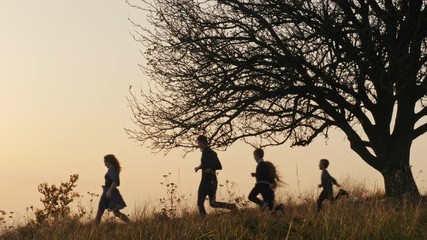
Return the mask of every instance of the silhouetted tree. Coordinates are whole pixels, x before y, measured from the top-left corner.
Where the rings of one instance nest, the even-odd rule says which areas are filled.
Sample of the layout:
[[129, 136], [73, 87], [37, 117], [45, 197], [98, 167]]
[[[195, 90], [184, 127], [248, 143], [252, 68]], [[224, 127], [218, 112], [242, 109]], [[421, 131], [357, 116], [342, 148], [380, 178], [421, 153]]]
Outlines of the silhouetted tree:
[[288, 141], [295, 146], [307, 146], [319, 135], [327, 137], [330, 127], [340, 129], [347, 137], [352, 149], [367, 163], [381, 173], [384, 178], [386, 194], [390, 196], [419, 195], [410, 167], [410, 151], [412, 142], [427, 131], [427, 125], [423, 119], [427, 114], [426, 102], [427, 84], [427, 2], [422, 0], [155, 0], [129, 4], [148, 13], [147, 21], [150, 25], [135, 23], [134, 37], [144, 45], [144, 56], [148, 61], [143, 67], [150, 79], [150, 91], [141, 91], [142, 97], [131, 93], [129, 100], [137, 130], [127, 130], [131, 137], [143, 142], [149, 141], [153, 149], [167, 150], [177, 147], [193, 147], [194, 135], [203, 132], [209, 135], [213, 145], [225, 147], [241, 138], [263, 146], [283, 144]]

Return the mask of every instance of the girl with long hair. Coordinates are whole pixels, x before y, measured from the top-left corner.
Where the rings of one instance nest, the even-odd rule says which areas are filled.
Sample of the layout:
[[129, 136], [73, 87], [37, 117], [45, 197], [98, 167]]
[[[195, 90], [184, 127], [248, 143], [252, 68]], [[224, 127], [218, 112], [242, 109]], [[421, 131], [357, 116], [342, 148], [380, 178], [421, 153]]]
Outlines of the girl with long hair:
[[[281, 181], [280, 177], [277, 172], [276, 167], [270, 162], [264, 160], [264, 151], [259, 148], [254, 150], [254, 158], [257, 163], [256, 172], [251, 174], [252, 176], [256, 178], [256, 183], [254, 187], [251, 191], [248, 197], [250, 201], [256, 203], [263, 210], [269, 207], [270, 211], [273, 210], [275, 195], [274, 190]], [[277, 210], [283, 211], [283, 204], [280, 204], [274, 209]], [[262, 200], [258, 198], [259, 193], [262, 197]]]
[[127, 206], [117, 188], [120, 184], [120, 180], [119, 176], [121, 169], [120, 163], [116, 157], [112, 154], [107, 154], [109, 155], [104, 156], [104, 163], [108, 170], [104, 177], [105, 179], [105, 185], [103, 185], [103, 191], [100, 200], [96, 217], [95, 221], [98, 225], [101, 221], [102, 216], [105, 210], [112, 211], [115, 216], [119, 218], [126, 223], [130, 222], [129, 218], [124, 214], [119, 211]]

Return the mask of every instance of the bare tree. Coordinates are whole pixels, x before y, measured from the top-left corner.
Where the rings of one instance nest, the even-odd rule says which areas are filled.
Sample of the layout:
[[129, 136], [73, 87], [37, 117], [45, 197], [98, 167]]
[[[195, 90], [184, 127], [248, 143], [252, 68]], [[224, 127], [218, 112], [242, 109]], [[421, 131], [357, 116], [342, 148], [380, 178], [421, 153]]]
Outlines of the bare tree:
[[144, 143], [148, 142], [153, 149], [168, 150], [177, 147], [192, 148], [195, 133], [207, 133], [216, 147], [225, 147], [239, 139], [263, 146], [278, 145], [288, 142], [295, 146], [306, 146], [319, 136], [327, 137], [329, 128], [336, 128], [345, 133], [352, 148], [363, 160], [383, 175], [387, 196], [420, 195], [410, 167], [410, 151], [412, 142], [427, 131], [427, 124], [423, 119], [427, 114], [426, 100], [427, 82], [427, 2], [422, 0], [155, 0], [128, 4], [148, 14], [149, 27], [135, 22], [134, 38], [143, 44], [147, 64], [142, 66], [149, 77], [150, 91], [141, 91], [141, 96], [132, 92], [129, 100], [137, 129], [127, 130], [130, 136]]

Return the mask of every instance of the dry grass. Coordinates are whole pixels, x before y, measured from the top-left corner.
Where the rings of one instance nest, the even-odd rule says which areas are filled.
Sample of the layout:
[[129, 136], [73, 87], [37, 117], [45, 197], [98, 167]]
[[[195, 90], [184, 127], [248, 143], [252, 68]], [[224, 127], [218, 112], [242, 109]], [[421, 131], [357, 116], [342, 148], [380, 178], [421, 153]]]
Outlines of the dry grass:
[[169, 218], [161, 214], [142, 211], [134, 215], [132, 224], [126, 225], [113, 221], [109, 219], [99, 226], [77, 220], [69, 220], [47, 225], [30, 224], [10, 230], [2, 235], [0, 239], [48, 239], [52, 240], [73, 239], [157, 239], [174, 240], [215, 239], [219, 240], [232, 239], [349, 239], [427, 239], [427, 212], [422, 202], [414, 203], [405, 202], [399, 203], [374, 198], [369, 200], [356, 200], [352, 197], [331, 206], [326, 206], [324, 211], [319, 214], [315, 213], [314, 202], [308, 200], [300, 204], [287, 204], [285, 214], [272, 215], [268, 213], [262, 213], [257, 209], [245, 208], [236, 213], [217, 211], [212, 212], [204, 219], [200, 218], [194, 210], [190, 212], [183, 212], [179, 217]]
[[100, 226], [92, 224], [94, 195], [90, 193], [90, 207], [85, 211], [80, 208], [80, 214], [70, 213], [67, 221], [55, 219], [39, 224], [31, 216], [27, 218], [24, 224], [19, 226], [11, 224], [7, 219], [13, 219], [13, 213], [0, 211], [0, 229], [2, 233], [0, 239], [47, 239], [51, 240], [78, 239], [144, 239], [184, 240], [207, 239], [217, 240], [234, 239], [255, 239], [259, 240], [280, 239], [311, 239], [315, 240], [332, 239], [358, 240], [363, 239], [427, 239], [427, 201], [397, 201], [383, 198], [384, 193], [368, 191], [363, 185], [355, 183], [345, 185], [352, 186], [349, 190], [352, 197], [338, 201], [332, 205], [325, 203], [324, 210], [320, 213], [316, 213], [314, 200], [312, 196], [295, 198], [289, 198], [283, 201], [286, 207], [285, 213], [272, 214], [248, 207], [244, 197], [236, 195], [233, 187], [227, 186], [229, 196], [227, 198], [234, 201], [240, 206], [240, 210], [234, 213], [226, 211], [211, 211], [206, 218], [200, 218], [194, 206], [184, 199], [186, 198], [177, 194], [177, 186], [169, 182], [169, 175], [164, 176], [165, 197], [161, 198], [157, 206], [143, 206], [130, 215], [132, 223], [128, 225], [122, 224], [107, 215]]

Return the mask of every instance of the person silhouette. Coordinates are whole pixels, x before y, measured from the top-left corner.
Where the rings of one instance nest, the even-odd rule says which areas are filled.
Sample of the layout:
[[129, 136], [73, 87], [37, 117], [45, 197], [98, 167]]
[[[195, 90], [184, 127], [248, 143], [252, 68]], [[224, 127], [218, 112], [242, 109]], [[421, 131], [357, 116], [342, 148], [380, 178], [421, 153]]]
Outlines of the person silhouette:
[[127, 206], [123, 199], [117, 187], [120, 186], [120, 180], [119, 176], [121, 169], [120, 163], [116, 157], [112, 154], [107, 154], [109, 155], [104, 156], [104, 163], [108, 170], [105, 176], [105, 185], [103, 185], [103, 191], [99, 203], [95, 221], [98, 225], [101, 221], [102, 216], [106, 209], [107, 210], [112, 211], [115, 216], [119, 218], [126, 223], [130, 222], [129, 218], [124, 214], [119, 211]]
[[[268, 207], [271, 212], [273, 209], [275, 197], [274, 189], [276, 188], [278, 183], [281, 182], [280, 178], [277, 173], [276, 168], [272, 163], [268, 161], [264, 161], [264, 150], [258, 148], [253, 151], [254, 158], [257, 163], [256, 172], [251, 174], [251, 176], [256, 178], [256, 183], [255, 185], [249, 194], [248, 199], [256, 204], [263, 210], [264, 210]], [[284, 204], [280, 204], [273, 210], [284, 211]], [[262, 200], [257, 197], [260, 193], [262, 197]]]
[[331, 176], [327, 170], [327, 169], [329, 165], [329, 160], [325, 159], [321, 159], [319, 163], [319, 169], [322, 171], [321, 176], [321, 184], [318, 185], [319, 188], [322, 188], [322, 191], [319, 196], [317, 202], [317, 211], [319, 212], [322, 208], [322, 204], [324, 200], [328, 200], [332, 203], [337, 200], [344, 196], [348, 196], [349, 194], [348, 192], [343, 189], [340, 189], [340, 190], [336, 197], [334, 199], [333, 192], [333, 185], [336, 185], [337, 187], [341, 187], [341, 185], [337, 183], [336, 179]]
[[216, 171], [222, 169], [222, 166], [218, 158], [217, 153], [210, 148], [207, 137], [203, 135], [197, 136], [197, 143], [202, 152], [201, 163], [199, 166], [195, 167], [195, 172], [201, 170], [202, 174], [201, 181], [198, 190], [198, 195], [197, 204], [199, 212], [202, 217], [206, 216], [206, 211], [204, 205], [205, 200], [208, 195], [209, 197], [209, 202], [211, 207], [216, 208], [222, 208], [232, 210], [238, 209], [235, 204], [220, 202], [216, 201], [216, 193], [218, 184]]

